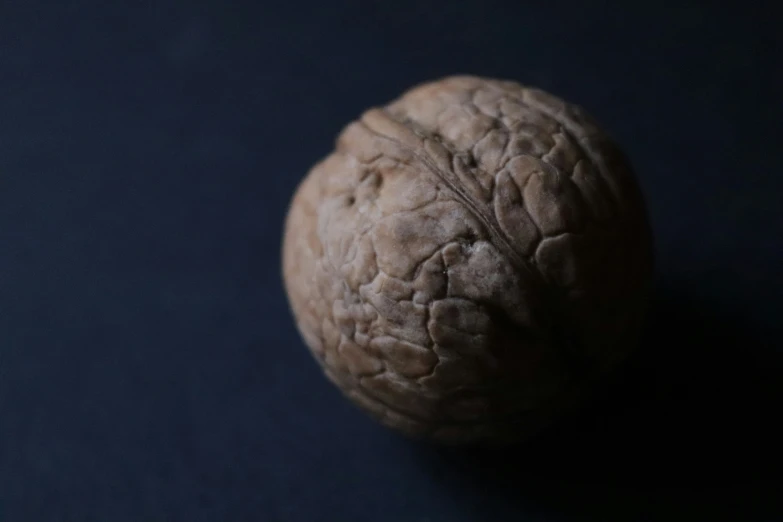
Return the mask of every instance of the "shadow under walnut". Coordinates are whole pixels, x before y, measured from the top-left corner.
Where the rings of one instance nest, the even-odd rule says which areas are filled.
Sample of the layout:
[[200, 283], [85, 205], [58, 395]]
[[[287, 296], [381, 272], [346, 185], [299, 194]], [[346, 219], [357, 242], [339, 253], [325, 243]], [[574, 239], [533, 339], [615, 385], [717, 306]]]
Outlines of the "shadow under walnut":
[[628, 356], [636, 343], [652, 274], [652, 240], [643, 200], [631, 169], [615, 145], [581, 110], [546, 93], [511, 82], [463, 76], [449, 78], [415, 87], [387, 106], [369, 110], [342, 131], [333, 153], [315, 166], [297, 189], [285, 224], [282, 275], [300, 333], [330, 379], [349, 398], [386, 425], [411, 435], [452, 443], [513, 441], [533, 434], [589, 395], [591, 388]]
[[605, 381], [595, 399], [575, 415], [568, 416], [547, 430], [547, 436], [508, 448], [451, 448], [419, 443], [408, 446], [423, 468], [465, 510], [475, 513], [475, 520], [594, 520], [602, 522], [614, 520], [716, 521], [783, 520], [783, 448], [783, 426], [775, 414], [783, 401], [783, 356], [778, 349], [780, 334], [778, 325], [760, 329], [741, 308], [721, 309], [685, 281], [670, 280], [657, 288], [652, 298], [641, 349], [625, 364], [624, 371]]

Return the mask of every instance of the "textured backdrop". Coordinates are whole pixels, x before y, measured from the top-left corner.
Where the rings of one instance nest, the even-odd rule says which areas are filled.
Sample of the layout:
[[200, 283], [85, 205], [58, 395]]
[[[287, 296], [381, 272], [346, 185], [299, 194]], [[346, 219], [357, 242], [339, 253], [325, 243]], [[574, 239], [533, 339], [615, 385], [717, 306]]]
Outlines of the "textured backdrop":
[[[783, 517], [780, 495], [781, 327], [783, 205], [780, 17], [761, 3], [680, 2], [678, 8], [661, 8], [661, 2], [546, 2], [460, 1], [250, 2], [58, 2], [2, 0], [0, 4], [0, 521], [108, 521], [420, 522], [598, 520], [769, 520]], [[413, 84], [457, 72], [502, 77], [544, 88], [590, 111], [630, 154], [648, 201], [656, 236], [657, 290], [643, 354], [585, 417], [565, 423], [536, 445], [509, 455], [441, 450], [409, 442], [381, 428], [348, 404], [324, 378], [297, 336], [282, 288], [279, 251], [283, 218], [294, 188], [312, 164], [328, 152], [339, 129], [369, 106], [387, 102]]]

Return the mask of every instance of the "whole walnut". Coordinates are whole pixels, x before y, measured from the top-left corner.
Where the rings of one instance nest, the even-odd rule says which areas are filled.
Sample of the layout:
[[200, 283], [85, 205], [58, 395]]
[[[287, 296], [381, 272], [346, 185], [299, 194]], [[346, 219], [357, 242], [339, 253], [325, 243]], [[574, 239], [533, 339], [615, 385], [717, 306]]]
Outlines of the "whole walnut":
[[652, 273], [652, 238], [643, 200], [632, 171], [617, 147], [582, 110], [540, 90], [505, 81], [458, 75], [418, 86], [385, 107], [370, 109], [341, 132], [334, 152], [317, 164], [296, 190], [286, 221], [283, 249], [283, 278], [299, 331], [327, 375], [346, 396], [383, 423], [411, 435], [452, 443], [513, 441], [534, 434], [577, 404], [632, 351], [638, 339]]

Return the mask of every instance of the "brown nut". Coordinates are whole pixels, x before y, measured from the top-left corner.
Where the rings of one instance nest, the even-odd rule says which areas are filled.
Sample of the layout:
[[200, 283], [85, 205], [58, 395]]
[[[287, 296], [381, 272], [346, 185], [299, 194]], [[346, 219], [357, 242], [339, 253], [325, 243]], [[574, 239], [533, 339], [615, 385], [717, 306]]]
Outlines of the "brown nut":
[[370, 109], [341, 132], [334, 152], [315, 166], [297, 189], [286, 222], [283, 249], [284, 282], [299, 331], [328, 376], [346, 396], [383, 423], [404, 432], [446, 442], [514, 441], [538, 431], [587, 395], [591, 388], [629, 354], [636, 343], [652, 272], [652, 240], [643, 200], [631, 169], [615, 145], [582, 110], [540, 90], [505, 81], [460, 75], [417, 86], [385, 107]]

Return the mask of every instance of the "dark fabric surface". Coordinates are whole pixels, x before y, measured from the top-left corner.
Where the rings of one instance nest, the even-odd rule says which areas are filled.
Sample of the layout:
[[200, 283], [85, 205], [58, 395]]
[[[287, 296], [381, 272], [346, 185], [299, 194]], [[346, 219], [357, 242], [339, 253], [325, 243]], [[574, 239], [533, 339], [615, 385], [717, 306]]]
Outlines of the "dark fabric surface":
[[[684, 3], [668, 8], [660, 2], [326, 2], [59, 2], [0, 1], [0, 521], [333, 521], [418, 522], [594, 520], [780, 520], [781, 352], [783, 185], [780, 16], [760, 3]], [[656, 236], [658, 283], [643, 353], [601, 401], [530, 447], [507, 454], [445, 450], [407, 441], [377, 426], [345, 401], [324, 379], [295, 331], [281, 284], [279, 254], [283, 217], [294, 188], [312, 164], [328, 152], [339, 129], [368, 106], [386, 102], [415, 83], [456, 72], [502, 77], [545, 88], [588, 109], [627, 150], [645, 191]]]

